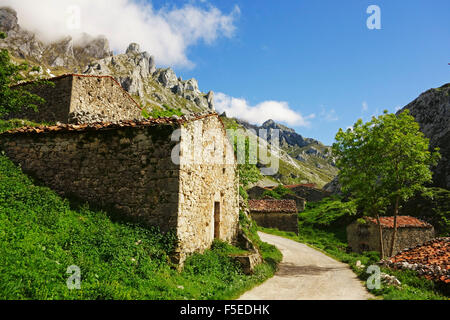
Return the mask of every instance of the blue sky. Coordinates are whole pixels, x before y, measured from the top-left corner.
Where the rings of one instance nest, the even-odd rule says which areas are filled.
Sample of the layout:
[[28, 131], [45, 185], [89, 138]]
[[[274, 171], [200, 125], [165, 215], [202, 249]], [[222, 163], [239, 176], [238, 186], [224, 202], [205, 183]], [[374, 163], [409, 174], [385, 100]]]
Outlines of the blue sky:
[[[199, 80], [200, 90], [220, 92], [232, 97], [244, 99], [250, 107], [269, 101], [283, 101], [288, 103], [289, 108], [307, 118], [307, 123], [288, 124], [304, 136], [315, 138], [327, 144], [331, 144], [338, 129], [350, 126], [359, 118], [367, 119], [385, 109], [392, 111], [407, 104], [427, 89], [440, 86], [450, 81], [450, 2], [446, 0], [420, 1], [358, 1], [354, 0], [338, 1], [267, 0], [249, 1], [236, 1], [225, 0], [208, 2], [225, 13], [231, 12], [236, 4], [241, 11], [234, 23], [236, 29], [231, 37], [219, 38], [211, 44], [202, 43], [189, 47], [187, 55], [195, 65], [191, 68], [175, 67], [176, 72], [185, 79], [193, 77]], [[371, 15], [366, 13], [367, 6], [377, 4], [381, 10], [381, 30], [368, 30], [366, 20]], [[164, 2], [153, 1], [154, 8], [158, 8]], [[185, 2], [166, 2], [181, 7]]]

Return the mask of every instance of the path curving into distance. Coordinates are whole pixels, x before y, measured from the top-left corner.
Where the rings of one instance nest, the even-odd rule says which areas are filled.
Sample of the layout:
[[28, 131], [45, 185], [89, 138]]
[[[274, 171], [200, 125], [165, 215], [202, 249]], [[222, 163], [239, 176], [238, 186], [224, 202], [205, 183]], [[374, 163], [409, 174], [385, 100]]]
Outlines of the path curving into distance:
[[359, 280], [347, 264], [342, 263], [335, 260], [321, 252], [301, 243], [281, 237], [258, 232], [262, 241], [275, 245], [283, 253], [283, 259], [279, 266], [279, 269], [273, 277], [262, 284], [243, 294], [238, 300], [366, 300], [370, 298], [376, 298], [368, 292], [365, 287], [363, 282]]

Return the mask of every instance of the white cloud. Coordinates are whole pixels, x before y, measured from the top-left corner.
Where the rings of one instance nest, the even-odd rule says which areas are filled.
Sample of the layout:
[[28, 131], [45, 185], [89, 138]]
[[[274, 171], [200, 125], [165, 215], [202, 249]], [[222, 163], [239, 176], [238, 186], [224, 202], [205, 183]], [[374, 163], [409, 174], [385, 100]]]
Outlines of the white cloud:
[[220, 112], [226, 112], [227, 116], [239, 118], [246, 121], [260, 125], [270, 119], [278, 122], [282, 122], [294, 126], [302, 126], [306, 127], [310, 125], [309, 120], [315, 118], [314, 113], [306, 117], [302, 116], [299, 112], [292, 110], [287, 102], [279, 101], [264, 101], [252, 107], [245, 99], [231, 97], [223, 93], [215, 93], [215, 107]]
[[368, 105], [369, 104], [365, 101], [363, 101], [362, 104], [362, 112], [367, 112], [369, 108]]
[[[201, 0], [201, 3], [191, 2], [181, 7], [166, 7], [156, 10], [150, 3], [139, 0], [23, 0], [0, 0], [0, 6], [10, 6], [18, 12], [19, 24], [26, 29], [36, 32], [47, 41], [54, 41], [68, 34], [76, 38], [82, 31], [93, 36], [104, 35], [109, 39], [112, 49], [121, 54], [132, 41], [141, 44], [141, 49], [149, 52], [155, 56], [158, 64], [169, 65], [188, 66], [192, 65], [186, 54], [188, 48], [200, 42], [210, 44], [220, 37], [231, 37], [235, 31], [235, 21], [241, 12], [237, 5], [232, 12], [225, 14], [215, 7]], [[78, 20], [76, 11], [80, 12]], [[78, 28], [76, 21], [80, 22]]]
[[336, 113], [335, 109], [327, 110], [323, 107], [322, 106], [322, 110], [320, 114], [321, 120], [328, 122], [334, 122], [339, 120], [339, 118], [337, 114]]

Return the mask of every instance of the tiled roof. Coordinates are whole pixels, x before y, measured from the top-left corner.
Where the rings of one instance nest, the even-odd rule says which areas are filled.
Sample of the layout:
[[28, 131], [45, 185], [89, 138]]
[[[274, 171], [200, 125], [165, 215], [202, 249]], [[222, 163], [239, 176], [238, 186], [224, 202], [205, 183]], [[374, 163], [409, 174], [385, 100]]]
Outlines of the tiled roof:
[[[296, 184], [294, 185], [283, 185], [283, 187], [290, 189], [298, 187], [315, 188], [317, 188], [317, 185], [315, 184]], [[268, 190], [272, 190], [278, 186], [270, 186], [268, 187], [263, 187]]]
[[152, 126], [161, 124], [165, 124], [169, 125], [174, 124], [179, 124], [197, 120], [211, 116], [218, 116], [214, 113], [209, 114], [189, 117], [169, 118], [163, 118], [151, 119], [140, 121], [126, 120], [115, 123], [109, 122], [101, 122], [90, 124], [63, 124], [51, 126], [42, 126], [32, 127], [28, 126], [14, 129], [5, 132], [0, 135], [26, 134], [35, 134], [59, 132], [77, 132], [116, 129], [130, 127], [137, 127]]
[[[429, 224], [421, 220], [414, 217], [408, 216], [397, 216], [397, 227], [400, 228], [410, 227], [421, 228], [430, 228], [433, 227]], [[383, 228], [393, 228], [394, 224], [394, 217], [390, 216], [388, 217], [380, 217], [380, 221]], [[365, 217], [365, 220], [375, 224], [378, 224], [376, 218], [369, 217]]]
[[257, 213], [297, 213], [296, 201], [292, 200], [268, 200], [262, 199], [264, 200], [249, 200], [248, 202], [250, 211]]
[[389, 259], [389, 264], [394, 267], [412, 266], [426, 277], [430, 279], [443, 281], [450, 284], [450, 237], [445, 238], [439, 238], [431, 240], [423, 244], [410, 249], [405, 250], [399, 253], [395, 256]]
[[317, 188], [317, 185], [313, 183], [310, 184], [301, 184], [289, 185], [285, 185], [285, 187], [290, 189], [298, 187], [316, 188]]

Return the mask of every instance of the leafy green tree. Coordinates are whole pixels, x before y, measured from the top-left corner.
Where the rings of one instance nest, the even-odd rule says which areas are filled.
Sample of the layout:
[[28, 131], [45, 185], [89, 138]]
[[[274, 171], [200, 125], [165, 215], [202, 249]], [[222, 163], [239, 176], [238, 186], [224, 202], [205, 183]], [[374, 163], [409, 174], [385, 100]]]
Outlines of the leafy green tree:
[[384, 249], [382, 232], [382, 228], [380, 222], [380, 213], [382, 213], [388, 204], [388, 192], [383, 186], [380, 179], [380, 163], [382, 156], [378, 149], [378, 143], [372, 139], [374, 127], [369, 123], [365, 123], [360, 119], [355, 123], [353, 128], [346, 131], [340, 129], [336, 136], [336, 142], [333, 146], [333, 153], [337, 158], [337, 165], [340, 169], [339, 176], [339, 180], [342, 186], [342, 191], [346, 194], [351, 194], [355, 201], [358, 207], [362, 209], [368, 215], [376, 218], [379, 226], [380, 251], [381, 257], [384, 257]]
[[376, 119], [374, 125], [374, 138], [378, 143], [380, 152], [382, 152], [382, 175], [383, 186], [387, 191], [390, 202], [394, 209], [394, 230], [390, 248], [390, 256], [393, 255], [397, 231], [397, 218], [400, 204], [409, 199], [417, 193], [425, 190], [424, 185], [432, 181], [432, 174], [430, 167], [436, 165], [440, 157], [438, 147], [432, 152], [429, 151], [429, 141], [420, 130], [419, 124], [415, 120], [409, 113], [409, 109], [397, 115], [385, 113]]
[[[45, 101], [40, 97], [27, 91], [27, 87], [20, 87], [11, 88], [11, 86], [25, 79], [20, 73], [29, 69], [29, 65], [25, 63], [19, 64], [15, 64], [11, 61], [10, 56], [7, 50], [4, 49], [0, 51], [0, 116], [19, 111], [24, 108], [31, 108], [37, 111], [38, 105], [43, 104]], [[42, 80], [33, 83], [33, 85], [54, 85], [50, 82]], [[0, 39], [6, 39], [6, 34], [0, 31]]]
[[384, 249], [382, 239], [382, 230], [380, 222], [380, 216], [391, 203], [394, 209], [394, 230], [390, 248], [389, 255], [392, 255], [396, 239], [397, 227], [397, 217], [400, 203], [409, 199], [417, 192], [423, 190], [423, 185], [432, 180], [431, 166], [436, 164], [439, 156], [437, 151], [429, 152], [429, 142], [420, 131], [418, 124], [407, 110], [399, 115], [389, 114], [385, 110], [384, 114], [364, 124], [361, 119], [356, 122], [353, 128], [346, 131], [340, 130], [336, 136], [336, 142], [333, 146], [333, 151], [338, 159], [337, 163], [340, 170], [339, 177], [344, 192], [348, 192], [356, 201], [361, 208], [370, 215], [376, 217], [379, 226], [381, 254], [384, 258]]

